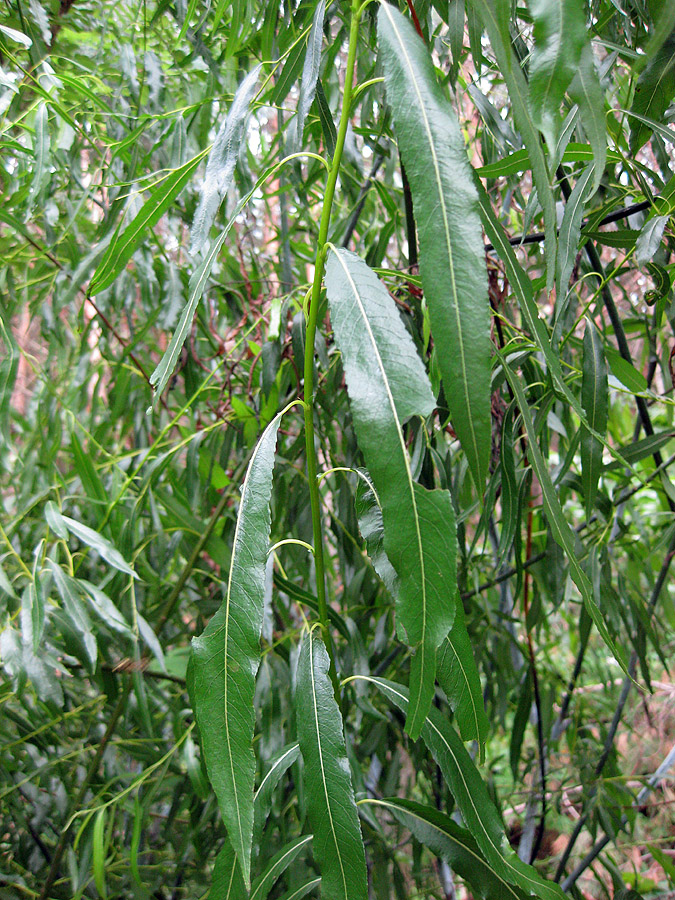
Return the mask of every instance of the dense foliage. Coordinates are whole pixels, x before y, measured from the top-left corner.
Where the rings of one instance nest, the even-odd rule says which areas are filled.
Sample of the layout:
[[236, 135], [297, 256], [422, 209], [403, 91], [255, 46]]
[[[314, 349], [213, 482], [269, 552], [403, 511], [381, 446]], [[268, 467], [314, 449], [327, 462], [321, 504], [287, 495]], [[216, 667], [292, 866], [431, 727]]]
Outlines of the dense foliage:
[[145, 0], [7, 0], [0, 15], [1, 108], [0, 304], [0, 597], [0, 898], [277, 898], [654, 897], [675, 886], [675, 823], [668, 784], [675, 722], [669, 674], [675, 612], [670, 566], [675, 549], [672, 224], [675, 201], [675, 0], [409, 0], [401, 10], [387, 3]]

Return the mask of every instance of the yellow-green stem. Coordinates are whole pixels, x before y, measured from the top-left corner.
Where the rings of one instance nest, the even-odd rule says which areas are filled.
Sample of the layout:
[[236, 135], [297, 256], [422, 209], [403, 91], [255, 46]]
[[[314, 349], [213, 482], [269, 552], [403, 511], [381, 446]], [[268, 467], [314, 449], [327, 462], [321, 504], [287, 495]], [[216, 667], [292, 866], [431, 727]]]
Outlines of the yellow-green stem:
[[326, 246], [332, 206], [350, 115], [358, 38], [358, 26], [360, 15], [360, 3], [352, 1], [348, 53], [343, 101], [334, 154], [326, 185], [323, 208], [320, 222], [313, 283], [306, 329], [306, 339], [304, 369], [304, 411], [307, 465], [310, 495], [319, 618], [330, 661], [330, 675], [338, 704], [340, 696], [333, 645], [329, 627], [326, 593], [323, 536], [319, 491], [317, 477], [317, 458], [314, 428], [314, 348], [318, 312], [325, 265]]

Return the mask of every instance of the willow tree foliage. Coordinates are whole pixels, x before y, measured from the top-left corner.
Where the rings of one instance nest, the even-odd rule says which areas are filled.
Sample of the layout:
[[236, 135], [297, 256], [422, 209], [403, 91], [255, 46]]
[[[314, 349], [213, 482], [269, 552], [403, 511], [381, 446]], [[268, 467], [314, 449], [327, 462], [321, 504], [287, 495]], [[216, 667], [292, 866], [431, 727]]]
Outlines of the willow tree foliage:
[[652, 897], [675, 886], [669, 781], [675, 720], [668, 706], [675, 612], [670, 567], [675, 548], [672, 218], [675, 206], [675, 0], [460, 0], [248, 2], [8, 0], [0, 14], [0, 304], [0, 483], [0, 662], [0, 897], [5, 898], [210, 898], [214, 900], [420, 898]]

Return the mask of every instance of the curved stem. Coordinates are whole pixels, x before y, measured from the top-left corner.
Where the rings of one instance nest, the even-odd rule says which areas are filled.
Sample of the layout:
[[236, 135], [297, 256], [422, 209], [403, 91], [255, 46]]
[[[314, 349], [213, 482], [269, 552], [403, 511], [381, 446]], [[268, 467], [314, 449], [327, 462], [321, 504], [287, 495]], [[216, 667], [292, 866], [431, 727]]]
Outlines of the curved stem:
[[304, 368], [305, 433], [307, 464], [313, 532], [314, 551], [319, 618], [330, 661], [329, 673], [339, 705], [340, 691], [337, 675], [333, 645], [329, 627], [326, 595], [323, 534], [317, 473], [318, 468], [314, 426], [314, 347], [321, 293], [331, 212], [349, 120], [353, 94], [353, 85], [358, 39], [358, 27], [360, 15], [359, 2], [352, 0], [348, 53], [343, 101], [334, 154], [326, 185], [323, 208], [320, 221], [313, 284], [307, 321]]

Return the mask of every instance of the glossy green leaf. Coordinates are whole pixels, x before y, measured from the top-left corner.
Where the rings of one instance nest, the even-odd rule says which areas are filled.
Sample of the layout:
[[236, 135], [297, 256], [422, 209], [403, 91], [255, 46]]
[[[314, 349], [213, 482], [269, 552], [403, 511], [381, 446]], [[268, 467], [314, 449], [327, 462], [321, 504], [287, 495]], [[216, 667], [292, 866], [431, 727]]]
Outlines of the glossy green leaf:
[[454, 513], [448, 491], [429, 491], [413, 481], [402, 424], [414, 414], [429, 415], [435, 404], [426, 373], [388, 292], [365, 263], [349, 251], [341, 250], [329, 254], [326, 270], [327, 295], [337, 344], [342, 352], [346, 381], [357, 437], [382, 507], [385, 552], [400, 578], [396, 605], [398, 634], [416, 651], [411, 670], [412, 703], [407, 728], [411, 736], [417, 736], [433, 694], [437, 651], [454, 620], [457, 593], [455, 568], [456, 548]]
[[222, 604], [201, 635], [192, 640], [192, 671], [190, 693], [201, 735], [207, 772], [215, 791], [231, 843], [239, 859], [245, 884], [250, 883], [250, 859], [253, 828], [255, 763], [252, 746], [255, 717], [254, 705], [255, 677], [260, 661], [266, 566], [270, 531], [270, 500], [277, 434], [281, 417], [280, 413], [266, 428], [252, 456], [243, 485], [236, 525], [230, 568]]
[[534, 28], [534, 44], [529, 65], [529, 95], [533, 122], [544, 135], [551, 151], [555, 145], [559, 130], [560, 108], [565, 92], [577, 72], [582, 53], [588, 42], [586, 23], [585, 6], [577, 0], [529, 0], [529, 7], [532, 15]]
[[134, 253], [146, 238], [148, 231], [154, 227], [191, 179], [203, 156], [199, 155], [160, 180], [154, 188], [140, 210], [126, 226], [121, 223], [110, 242], [104, 256], [92, 277], [89, 289], [90, 294], [95, 295], [107, 289], [124, 269]]
[[[583, 344], [583, 358], [581, 400], [590, 425], [597, 432], [605, 434], [607, 428], [608, 412], [608, 394], [607, 367], [604, 355], [601, 336], [590, 318], [587, 318]], [[603, 447], [582, 424], [581, 446], [582, 480], [587, 519], [591, 517], [597, 494], [599, 477], [602, 466]]]
[[632, 393], [641, 393], [648, 390], [648, 385], [645, 376], [640, 372], [629, 362], [622, 357], [615, 349], [608, 347], [606, 351], [606, 356], [612, 375]]
[[368, 803], [392, 813], [401, 825], [409, 829], [416, 839], [449, 864], [454, 872], [470, 885], [474, 894], [487, 900], [521, 900], [529, 895], [501, 877], [485, 859], [471, 833], [439, 810], [410, 800], [394, 798], [369, 800]]
[[579, 177], [566, 204], [561, 225], [558, 243], [558, 257], [556, 269], [557, 310], [561, 308], [568, 291], [568, 285], [578, 251], [581, 229], [581, 225], [586, 202], [590, 199], [593, 191], [593, 183], [591, 179], [596, 167], [588, 166]]
[[313, 878], [303, 884], [300, 887], [292, 889], [281, 897], [280, 900], [302, 900], [308, 893], [321, 884], [321, 878]]
[[547, 289], [551, 289], [554, 280], [557, 251], [556, 247], [557, 217], [550, 177], [539, 134], [531, 119], [528, 98], [528, 87], [512, 47], [510, 28], [510, 6], [500, 0], [471, 0], [472, 5], [481, 17], [502, 75], [506, 83], [511, 101], [516, 124], [521, 134], [529, 156], [533, 179], [539, 202], [543, 210], [544, 227], [547, 237], [544, 247], [546, 266]]
[[411, 24], [388, 3], [382, 3], [378, 15], [378, 41], [383, 65], [388, 103], [391, 108], [402, 159], [411, 188], [419, 236], [422, 283], [429, 308], [434, 339], [446, 349], [438, 358], [454, 427], [466, 455], [478, 492], [483, 493], [490, 452], [490, 317], [477, 198], [465, 149], [455, 112], [437, 80], [431, 56]]
[[305, 122], [315, 95], [320, 68], [323, 36], [323, 26], [325, 15], [325, 0], [319, 0], [313, 18], [308, 38], [306, 54], [304, 60], [296, 113], [289, 139], [289, 153], [298, 152], [301, 148]]
[[271, 859], [265, 870], [251, 885], [250, 900], [265, 900], [276, 881], [312, 840], [312, 835], [305, 835], [291, 841]]
[[[458, 735], [439, 711], [432, 706], [420, 735], [440, 768], [465, 823], [486, 861], [497, 876], [542, 900], [563, 900], [564, 895], [558, 885], [544, 880], [532, 867], [523, 863], [509, 847], [499, 817], [480, 775]], [[381, 678], [356, 676], [373, 684], [392, 702], [404, 712], [408, 704], [407, 690], [401, 686]]]
[[210, 900], [248, 900], [248, 894], [246, 890], [238, 858], [230, 842], [226, 840], [218, 854], [214, 867], [211, 888], [208, 896]]
[[[635, 89], [631, 112], [660, 123], [675, 94], [675, 32], [672, 32], [655, 55], [650, 60], [638, 79]], [[633, 153], [637, 152], [651, 136], [653, 129], [641, 118], [631, 130], [630, 148]]]
[[[625, 459], [632, 463], [636, 463], [653, 455], [655, 451], [659, 450], [670, 442], [675, 438], [675, 433], [670, 429], [653, 434], [620, 447], [622, 455]], [[616, 469], [621, 465], [617, 462], [613, 462], [604, 467], [608, 470]]]
[[250, 104], [255, 94], [261, 67], [259, 64], [244, 78], [235, 95], [226, 117], [217, 135], [208, 159], [204, 180], [201, 190], [201, 199], [194, 218], [191, 234], [191, 250], [193, 254], [199, 252], [207, 242], [210, 229], [220, 206], [231, 185], [240, 150], [246, 136]]
[[586, 43], [582, 51], [577, 70], [568, 90], [569, 96], [578, 104], [581, 122], [593, 152], [594, 168], [593, 192], [597, 191], [603, 174], [608, 156], [613, 157], [618, 154], [608, 153], [607, 144], [604, 92], [596, 69], [594, 55], [590, 43]]
[[477, 740], [482, 744], [486, 741], [489, 729], [489, 724], [484, 707], [480, 680], [474, 657], [470, 639], [466, 628], [464, 612], [461, 603], [459, 603], [452, 628], [447, 638], [443, 643], [438, 653], [437, 678], [447, 697], [453, 710], [463, 741]]
[[626, 674], [627, 664], [623, 653], [610, 634], [606, 624], [595, 599], [591, 582], [581, 565], [576, 548], [576, 538], [564, 515], [561, 504], [540, 450], [525, 393], [519, 378], [504, 361], [505, 373], [515, 396], [528, 440], [528, 458], [539, 481], [542, 492], [543, 507], [554, 539], [565, 552], [569, 562], [571, 576], [582, 596], [587, 610], [603, 639]]
[[315, 629], [303, 636], [298, 663], [296, 699], [298, 739], [304, 762], [304, 780], [309, 818], [314, 836], [313, 849], [321, 874], [323, 895], [332, 900], [366, 900], [368, 895], [365, 856], [344, 740], [342, 721], [328, 674], [329, 660], [325, 647]]

